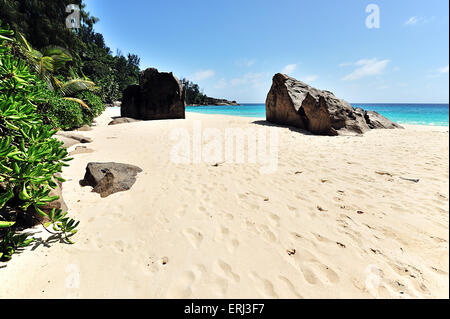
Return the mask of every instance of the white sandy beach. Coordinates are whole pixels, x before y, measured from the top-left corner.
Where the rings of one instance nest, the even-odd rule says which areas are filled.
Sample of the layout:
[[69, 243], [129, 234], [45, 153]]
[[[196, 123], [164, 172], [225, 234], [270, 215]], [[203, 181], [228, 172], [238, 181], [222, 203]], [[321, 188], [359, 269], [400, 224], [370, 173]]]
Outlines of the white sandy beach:
[[[270, 129], [267, 125], [252, 124], [256, 119], [188, 113], [186, 120], [156, 121], [107, 126], [112, 116], [120, 115], [118, 109], [109, 109], [97, 120], [98, 126], [82, 135], [93, 138], [93, 143], [84, 145], [95, 152], [76, 155], [63, 175], [67, 180], [62, 191], [71, 216], [81, 221], [74, 245], [55, 243], [35, 245], [6, 264], [0, 264], [0, 298], [449, 298], [449, 127], [407, 126], [405, 130], [374, 130], [362, 136], [326, 137], [307, 135], [282, 127], [276, 127], [279, 138], [278, 169], [272, 174], [261, 174], [259, 164], [177, 164], [172, 162], [170, 153], [174, 143], [170, 138], [173, 129], [183, 127], [191, 131], [195, 120], [201, 120], [203, 128], [253, 127]], [[102, 198], [88, 187], [82, 188], [79, 184], [88, 162], [116, 162], [136, 165], [143, 169], [131, 190]], [[421, 179], [417, 184], [401, 178]], [[47, 238], [46, 234], [40, 231], [35, 237]]]

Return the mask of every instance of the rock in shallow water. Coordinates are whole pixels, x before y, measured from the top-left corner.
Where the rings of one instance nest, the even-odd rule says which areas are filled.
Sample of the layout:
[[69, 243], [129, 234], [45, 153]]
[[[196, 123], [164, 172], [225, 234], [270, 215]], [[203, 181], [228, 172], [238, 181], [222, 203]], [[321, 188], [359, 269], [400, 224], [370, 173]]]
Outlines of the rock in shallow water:
[[109, 162], [111, 163], [89, 163], [86, 168], [86, 172], [84, 178], [80, 183], [81, 186], [93, 186], [93, 192], [99, 193], [103, 198], [115, 193], [129, 190], [136, 181], [136, 177], [138, 173], [142, 172], [142, 169], [136, 166], [127, 164], [117, 163]]
[[320, 135], [335, 135], [349, 133], [363, 134], [373, 128], [399, 128], [400, 126], [386, 118], [375, 112], [367, 112], [360, 108], [355, 109], [347, 102], [334, 96], [332, 92], [319, 90], [286, 75], [278, 73], [274, 76], [272, 86], [268, 94], [266, 102], [266, 111], [267, 121], [277, 124], [293, 126]]

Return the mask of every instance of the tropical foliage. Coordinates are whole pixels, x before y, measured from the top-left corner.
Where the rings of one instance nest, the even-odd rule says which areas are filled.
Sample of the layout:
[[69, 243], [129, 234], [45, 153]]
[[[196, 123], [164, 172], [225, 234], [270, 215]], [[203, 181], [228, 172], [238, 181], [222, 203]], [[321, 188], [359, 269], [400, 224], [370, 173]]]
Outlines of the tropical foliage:
[[[123, 55], [119, 50], [114, 57], [111, 51], [106, 45], [102, 34], [96, 33], [93, 25], [99, 20], [85, 11], [85, 7], [81, 0], [19, 0], [15, 1], [5, 0], [0, 0], [0, 18], [30, 42], [30, 47], [36, 48], [41, 52], [35, 58], [42, 61], [44, 67], [51, 58], [57, 58], [56, 62], [60, 62], [59, 58], [61, 51], [55, 56], [55, 51], [46, 52], [50, 50], [64, 48], [71, 56], [71, 61], [62, 61], [69, 67], [65, 69], [51, 68], [46, 69], [51, 72], [60, 74], [65, 78], [69, 77], [71, 70], [77, 74], [80, 74], [82, 79], [87, 78], [98, 86], [97, 92], [105, 103], [110, 103], [121, 99], [123, 91], [127, 86], [138, 82], [140, 58], [133, 54]], [[80, 28], [73, 31], [66, 28], [65, 22], [68, 15], [65, 7], [70, 4], [80, 5], [81, 10], [80, 14], [81, 22]]]
[[208, 97], [200, 90], [199, 85], [192, 82], [184, 78], [183, 77], [180, 81], [182, 84], [185, 90], [186, 100], [186, 104], [189, 105], [195, 105], [199, 104], [199, 105], [203, 104], [207, 101]]
[[50, 195], [51, 189], [57, 187], [57, 182], [64, 181], [58, 175], [69, 160], [67, 151], [58, 140], [52, 137], [57, 132], [50, 126], [44, 124], [42, 115], [38, 112], [37, 104], [48, 90], [45, 83], [35, 74], [31, 72], [25, 60], [14, 55], [12, 51], [16, 44], [11, 30], [2, 28], [0, 20], [0, 195], [0, 260], [9, 260], [16, 251], [30, 244], [33, 240], [28, 234], [21, 232], [26, 228], [36, 223], [42, 223], [48, 231], [56, 236], [60, 236], [66, 243], [71, 243], [70, 237], [75, 233], [78, 222], [68, 217], [66, 212], [55, 209], [49, 212], [45, 211], [44, 207], [59, 198]]

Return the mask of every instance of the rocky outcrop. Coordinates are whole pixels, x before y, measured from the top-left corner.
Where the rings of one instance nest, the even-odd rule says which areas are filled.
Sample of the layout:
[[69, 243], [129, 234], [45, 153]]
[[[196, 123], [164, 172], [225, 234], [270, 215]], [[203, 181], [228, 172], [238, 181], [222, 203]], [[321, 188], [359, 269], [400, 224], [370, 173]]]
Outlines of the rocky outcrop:
[[110, 122], [108, 125], [116, 125], [130, 123], [137, 122], [141, 121], [136, 119], [124, 117], [119, 117], [121, 118], [117, 118]]
[[195, 106], [238, 106], [241, 104], [239, 104], [235, 101], [231, 101], [224, 99], [217, 99], [215, 98], [207, 97], [203, 103], [201, 104], [195, 104], [191, 106]]
[[102, 198], [103, 198], [115, 193], [129, 190], [136, 181], [136, 175], [143, 171], [139, 167], [127, 164], [115, 163], [111, 162], [109, 163], [89, 163], [86, 168], [86, 172], [84, 178], [80, 183], [81, 186], [93, 186], [93, 192], [99, 193]]
[[121, 116], [126, 117], [143, 120], [174, 119], [185, 119], [185, 92], [179, 80], [171, 73], [158, 72], [158, 69], [150, 68], [140, 73], [139, 85], [133, 85], [124, 90], [121, 108]]
[[272, 86], [268, 94], [266, 102], [266, 111], [267, 121], [277, 124], [292, 126], [309, 131], [314, 134], [323, 135], [334, 135], [350, 133], [356, 133], [361, 134], [366, 132], [373, 128], [396, 128], [401, 127], [395, 123], [375, 112], [367, 112], [360, 108], [354, 108], [347, 102], [334, 96], [332, 92], [319, 90], [286, 75], [278, 73], [274, 76]]

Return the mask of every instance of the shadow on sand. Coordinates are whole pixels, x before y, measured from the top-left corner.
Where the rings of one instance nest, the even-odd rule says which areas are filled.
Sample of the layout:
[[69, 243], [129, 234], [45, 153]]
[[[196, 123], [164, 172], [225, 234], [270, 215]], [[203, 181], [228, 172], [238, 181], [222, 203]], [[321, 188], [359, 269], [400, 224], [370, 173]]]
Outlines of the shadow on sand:
[[264, 126], [274, 127], [287, 128], [292, 131], [295, 132], [299, 133], [303, 135], [315, 135], [310, 132], [306, 130], [298, 128], [292, 126], [277, 124], [273, 123], [263, 120], [258, 120], [251, 123], [254, 124]]

